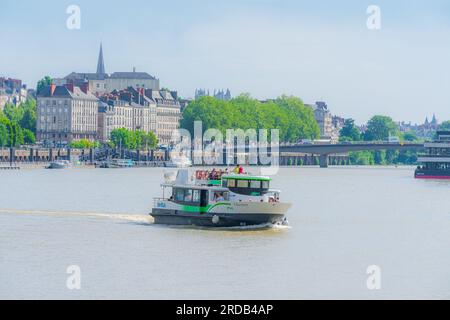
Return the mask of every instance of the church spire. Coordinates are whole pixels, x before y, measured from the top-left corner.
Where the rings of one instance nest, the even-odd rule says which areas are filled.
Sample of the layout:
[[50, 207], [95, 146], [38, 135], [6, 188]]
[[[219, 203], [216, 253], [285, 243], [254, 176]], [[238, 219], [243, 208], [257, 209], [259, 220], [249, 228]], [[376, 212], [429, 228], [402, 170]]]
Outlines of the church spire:
[[103, 56], [102, 43], [100, 45], [100, 49], [99, 54], [97, 68], [97, 74], [106, 74], [105, 69]]
[[432, 122], [430, 123], [434, 124], [437, 124], [437, 120], [435, 114], [433, 114]]

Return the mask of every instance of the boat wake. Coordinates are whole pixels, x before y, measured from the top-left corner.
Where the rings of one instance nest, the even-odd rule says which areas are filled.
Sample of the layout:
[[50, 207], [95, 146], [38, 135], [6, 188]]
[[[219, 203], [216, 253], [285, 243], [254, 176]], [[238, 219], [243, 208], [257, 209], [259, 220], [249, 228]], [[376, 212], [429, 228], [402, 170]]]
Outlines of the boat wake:
[[151, 216], [139, 214], [105, 213], [82, 212], [62, 211], [57, 211], [35, 210], [28, 210], [6, 209], [0, 209], [0, 214], [6, 214], [29, 215], [44, 215], [49, 216], [72, 217], [80, 217], [112, 219], [146, 224], [152, 224], [153, 220]]
[[273, 230], [283, 230], [292, 229], [290, 228], [292, 227], [287, 224], [282, 223], [284, 224], [279, 223], [279, 224], [266, 223], [266, 224], [253, 225], [245, 226], [228, 227], [224, 228], [218, 228], [216, 229], [223, 230]]

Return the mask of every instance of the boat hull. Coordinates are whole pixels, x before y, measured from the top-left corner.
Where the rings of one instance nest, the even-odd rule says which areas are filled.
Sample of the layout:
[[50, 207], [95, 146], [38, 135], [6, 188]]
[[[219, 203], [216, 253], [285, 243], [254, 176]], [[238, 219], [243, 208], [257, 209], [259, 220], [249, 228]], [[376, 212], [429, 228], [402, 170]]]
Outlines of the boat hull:
[[66, 169], [70, 167], [68, 164], [52, 163], [51, 162], [47, 168], [48, 169]]
[[163, 209], [154, 209], [150, 215], [154, 218], [154, 224], [179, 225], [191, 225], [205, 227], [226, 227], [249, 226], [280, 223], [284, 221], [284, 214], [272, 213], [230, 213], [210, 212], [202, 214], [183, 211]]
[[429, 170], [417, 169], [415, 172], [415, 178], [418, 179], [434, 179], [445, 180], [449, 179], [450, 181], [450, 171], [448, 170]]

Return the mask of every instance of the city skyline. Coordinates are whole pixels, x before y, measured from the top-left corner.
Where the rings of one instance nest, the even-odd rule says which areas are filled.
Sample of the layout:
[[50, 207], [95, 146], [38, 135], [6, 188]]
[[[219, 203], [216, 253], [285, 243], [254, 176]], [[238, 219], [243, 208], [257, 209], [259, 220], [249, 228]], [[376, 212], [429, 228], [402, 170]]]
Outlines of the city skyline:
[[[63, 77], [72, 72], [96, 72], [98, 49], [102, 41], [106, 72], [132, 71], [133, 67], [161, 79], [161, 86], [176, 90], [184, 97], [193, 97], [196, 88], [230, 88], [234, 95], [246, 92], [259, 99], [271, 98], [283, 94], [300, 96], [306, 103], [326, 101], [335, 114], [354, 118], [359, 123], [366, 122], [373, 114], [387, 114], [395, 120], [422, 123], [425, 117], [435, 113], [440, 121], [450, 119], [449, 94], [450, 78], [447, 71], [450, 65], [446, 58], [450, 52], [450, 45], [445, 40], [449, 34], [448, 4], [443, 1], [426, 3], [400, 1], [392, 5], [386, 1], [377, 1], [381, 9], [382, 27], [379, 31], [368, 30], [366, 26], [368, 2], [349, 1], [339, 6], [328, 0], [319, 4], [285, 1], [248, 1], [242, 4], [235, 1], [210, 4], [202, 0], [189, 4], [173, 1], [169, 4], [137, 2], [136, 6], [93, 4], [86, 1], [77, 1], [81, 11], [81, 30], [68, 30], [66, 26], [68, 2], [49, 5], [29, 3], [4, 3], [0, 18], [5, 31], [4, 40], [13, 49], [3, 51], [0, 66], [1, 75], [21, 79], [30, 87], [35, 87], [37, 80], [48, 74], [53, 77]], [[134, 19], [126, 24], [120, 20], [121, 11]], [[175, 5], [184, 10], [169, 11]]]

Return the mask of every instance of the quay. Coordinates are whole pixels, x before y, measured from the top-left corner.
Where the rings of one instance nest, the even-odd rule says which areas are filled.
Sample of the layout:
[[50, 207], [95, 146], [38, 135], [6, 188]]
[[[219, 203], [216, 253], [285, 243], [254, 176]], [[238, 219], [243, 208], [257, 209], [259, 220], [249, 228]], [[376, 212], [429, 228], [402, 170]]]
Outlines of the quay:
[[[29, 147], [27, 148], [9, 148], [0, 150], [0, 163], [10, 163], [9, 168], [17, 163], [22, 164], [37, 165], [58, 160], [67, 160], [97, 167], [106, 160], [115, 158], [132, 160], [136, 167], [166, 167], [170, 160], [169, 150], [149, 150], [145, 152], [141, 150], [109, 149], [82, 149]], [[278, 165], [285, 166], [307, 166], [316, 165], [326, 169], [330, 165], [350, 165], [349, 152], [381, 150], [410, 150], [419, 151], [424, 149], [424, 144], [414, 143], [359, 142], [355, 143], [323, 144], [316, 145], [294, 144], [281, 144], [278, 148]], [[222, 165], [231, 165], [239, 163], [247, 165], [265, 165], [261, 160], [261, 156], [250, 153], [248, 146], [244, 148], [224, 149], [222, 151]], [[195, 166], [221, 165], [217, 163], [205, 163], [202, 151], [191, 150], [190, 158]], [[271, 157], [271, 151], [269, 147], [266, 157]]]
[[22, 169], [18, 166], [0, 166], [0, 170], [19, 170]]

